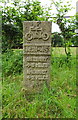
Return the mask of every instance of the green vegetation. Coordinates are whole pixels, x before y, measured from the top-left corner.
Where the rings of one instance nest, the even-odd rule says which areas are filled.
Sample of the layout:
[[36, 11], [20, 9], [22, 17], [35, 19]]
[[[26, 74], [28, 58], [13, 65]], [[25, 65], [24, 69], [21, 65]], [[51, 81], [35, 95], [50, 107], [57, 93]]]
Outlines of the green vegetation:
[[2, 56], [3, 62], [2, 60], [3, 64], [2, 66], [3, 70], [3, 76], [8, 76], [16, 74], [20, 74], [22, 72], [23, 66], [23, 51], [18, 49], [14, 50], [11, 50], [3, 54], [3, 58]]
[[5, 52], [8, 50], [6, 49], [18, 48], [22, 48], [23, 46], [23, 22], [26, 21], [46, 21], [47, 19], [46, 17], [49, 12], [47, 7], [45, 12], [45, 8], [43, 8], [38, 0], [31, 0], [33, 1], [26, 0], [26, 2], [22, 2], [22, 3], [18, 1], [17, 2], [15, 1], [11, 1], [10, 6], [8, 6], [9, 1], [6, 2], [6, 3], [2, 9], [2, 39], [3, 37], [2, 42], [2, 49], [3, 47], [2, 51]]
[[[72, 17], [71, 17], [68, 19], [65, 18], [66, 14], [74, 8], [71, 6], [71, 2], [70, 1], [66, 1], [65, 5], [63, 0], [56, 1], [52, 0], [52, 3], [55, 7], [57, 11], [57, 12], [55, 15], [53, 12], [53, 15], [57, 16], [55, 17], [54, 17], [52, 21], [56, 23], [59, 27], [61, 32], [62, 37], [62, 41], [60, 42], [64, 45], [61, 45], [65, 47], [65, 52], [67, 56], [67, 59], [71, 54], [70, 49], [67, 50], [67, 46], [68, 47], [75, 44], [73, 43], [75, 42], [72, 42], [73, 39], [72, 38], [76, 35], [75, 30], [77, 27], [76, 23], [73, 22], [76, 21], [76, 16], [75, 15]], [[55, 44], [57, 42], [57, 38], [55, 41], [56, 41]], [[77, 43], [75, 39], [74, 39], [76, 43], [77, 46]], [[57, 35], [56, 32], [55, 35]], [[59, 39], [58, 42], [59, 44]]]
[[[66, 55], [64, 53], [64, 49], [62, 48], [52, 48], [51, 71], [51, 81], [50, 85], [51, 89], [49, 91], [45, 85], [44, 85], [42, 93], [40, 94], [30, 96], [26, 96], [26, 94], [23, 88], [23, 71], [22, 73], [23, 65], [22, 54], [22, 50], [14, 50], [10, 52], [8, 50], [8, 52], [3, 54], [3, 92], [2, 96], [3, 100], [3, 108], [2, 112], [3, 114], [3, 118], [44, 118], [75, 118], [76, 116], [76, 57], [74, 53], [76, 52], [76, 50], [75, 48], [71, 48], [72, 52], [72, 56], [70, 57], [70, 61], [71, 62], [67, 61]], [[60, 52], [57, 52], [58, 51]]]
[[[76, 19], [78, 19], [78, 15], [67, 19], [64, 17], [67, 13], [69, 11], [72, 9], [71, 5], [69, 1], [68, 0], [66, 4], [67, 5], [63, 4], [63, 0], [56, 1], [52, 0], [52, 4], [50, 5], [55, 5], [57, 12], [57, 13], [50, 14], [50, 10], [53, 10], [52, 6], [51, 6], [47, 8], [42, 7], [39, 1], [37, 0], [26, 0], [26, 2], [22, 2], [16, 1], [11, 0], [11, 4], [10, 6], [6, 5], [10, 2], [8, 1], [4, 2], [6, 3], [2, 9], [2, 53], [3, 51], [2, 60], [2, 69], [3, 75], [2, 73], [3, 79], [2, 83], [3, 85], [3, 91], [2, 95], [3, 101], [3, 111], [2, 109], [3, 118], [76, 118], [76, 48], [70, 48], [68, 47], [72, 45], [74, 46], [78, 46], [77, 35], [75, 35], [75, 30], [77, 26], [76, 26], [78, 23], [75, 23]], [[23, 88], [23, 53], [22, 49], [23, 43], [23, 21], [48, 21], [50, 16], [52, 17], [51, 21], [55, 23], [59, 26], [61, 32], [60, 34], [56, 32], [52, 34], [52, 46], [51, 67], [51, 76], [50, 89], [49, 91], [45, 85], [44, 84], [42, 93], [30, 96], [30, 95], [27, 96], [24, 89]], [[55, 46], [62, 46], [61, 48]], [[0, 81], [0, 85], [1, 87], [1, 83]], [[0, 92], [1, 94], [1, 89]]]
[[[23, 22], [26, 21], [49, 21], [49, 20], [55, 23], [59, 26], [61, 33], [60, 35], [56, 32], [55, 31], [53, 35], [52, 33], [52, 39], [54, 43], [51, 45], [56, 46], [60, 46], [65, 47], [65, 52], [69, 57], [70, 51], [66, 49], [68, 45], [69, 46], [77, 46], [78, 43], [76, 39], [78, 38], [78, 36], [75, 35], [75, 31], [76, 27], [77, 26], [75, 20], [76, 22], [76, 16], [71, 17], [68, 19], [67, 19], [64, 17], [67, 13], [68, 12], [72, 9], [71, 2], [69, 1], [65, 2], [67, 3], [62, 3], [65, 1], [61, 0], [55, 0], [57, 1], [52, 0], [52, 4], [48, 7], [44, 7], [40, 5], [42, 4], [37, 0], [26, 0], [26, 2], [17, 1], [18, 2], [11, 0], [10, 6], [8, 5], [9, 1], [5, 2], [7, 3], [2, 8], [2, 49], [3, 47], [2, 51], [5, 52], [8, 50], [6, 49], [14, 49], [20, 48], [20, 50], [23, 46]], [[54, 5], [55, 5], [57, 11], [55, 14], [54, 9], [51, 7]], [[53, 12], [50, 11], [52, 11], [53, 9]], [[51, 17], [50, 19], [48, 18]]]

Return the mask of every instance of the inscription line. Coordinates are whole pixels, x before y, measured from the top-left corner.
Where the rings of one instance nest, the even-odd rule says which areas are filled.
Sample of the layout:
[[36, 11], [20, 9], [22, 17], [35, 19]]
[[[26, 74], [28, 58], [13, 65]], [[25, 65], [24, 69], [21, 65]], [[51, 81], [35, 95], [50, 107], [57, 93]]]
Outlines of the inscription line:
[[43, 56], [41, 55], [47, 56], [51, 56], [51, 54], [45, 54], [41, 53], [43, 54], [39, 53], [41, 54], [37, 53], [39, 54], [35, 53], [22, 53], [25, 55], [30, 55], [34, 56], [32, 55], [37, 56]]

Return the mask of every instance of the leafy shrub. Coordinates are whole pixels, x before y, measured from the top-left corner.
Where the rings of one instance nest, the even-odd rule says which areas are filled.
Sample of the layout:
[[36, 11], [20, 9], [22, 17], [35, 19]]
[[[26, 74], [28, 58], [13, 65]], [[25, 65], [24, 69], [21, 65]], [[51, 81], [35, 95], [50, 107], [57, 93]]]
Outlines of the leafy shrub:
[[52, 57], [51, 64], [54, 66], [59, 68], [60, 67], [66, 67], [70, 68], [74, 66], [75, 65], [76, 67], [76, 62], [75, 57], [74, 59], [71, 55], [69, 58], [69, 60], [66, 56], [63, 56], [59, 57]]
[[9, 50], [11, 51], [6, 51], [8, 52], [4, 53], [2, 58], [3, 60], [2, 64], [3, 68], [2, 72], [3, 70], [3, 76], [8, 76], [14, 74], [20, 74], [22, 72], [23, 66], [23, 51], [21, 50]]
[[58, 47], [63, 47], [64, 45], [64, 41], [63, 36], [58, 34], [58, 32], [54, 32], [52, 35], [52, 41], [51, 42], [53, 43], [51, 43], [53, 47], [60, 46]]
[[[3, 7], [2, 8], [2, 52], [6, 52], [8, 50], [6, 49], [11, 49], [22, 48], [23, 46], [23, 22], [26, 21], [45, 21], [46, 19], [46, 17], [45, 17], [48, 13], [48, 11], [47, 10], [45, 12], [45, 8], [42, 7], [39, 1], [38, 0], [34, 1], [33, 0], [31, 1], [22, 2], [22, 6], [20, 1], [16, 2], [17, 1], [12, 1], [12, 3], [10, 3], [11, 7], [9, 6], [8, 5], [8, 1], [7, 1], [5, 6]], [[47, 8], [48, 9], [47, 7], [46, 10]]]
[[[3, 65], [2, 63], [3, 67], [3, 74], [4, 76], [8, 76], [14, 74], [20, 74], [23, 70], [23, 51], [19, 49], [15, 50], [17, 49], [13, 50], [11, 50], [6, 52], [5, 54], [4, 52], [2, 59], [3, 57]], [[73, 57], [72, 59], [72, 55], [69, 60], [69, 62], [66, 56], [64, 55], [60, 56], [62, 57], [58, 57], [52, 56], [52, 60], [51, 61], [52, 66], [54, 66], [56, 68], [63, 68], [61, 67], [65, 68], [68, 67], [69, 68], [73, 67], [75, 65], [76, 67], [76, 61]]]

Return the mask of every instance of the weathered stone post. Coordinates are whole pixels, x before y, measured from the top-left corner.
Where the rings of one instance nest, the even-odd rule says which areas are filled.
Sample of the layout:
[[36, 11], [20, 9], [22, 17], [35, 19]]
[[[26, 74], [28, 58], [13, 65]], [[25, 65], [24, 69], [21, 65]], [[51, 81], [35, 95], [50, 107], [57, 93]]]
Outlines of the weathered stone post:
[[39, 92], [43, 89], [43, 85], [46, 84], [48, 87], [50, 83], [50, 65], [51, 49], [51, 22], [45, 21], [25, 21], [23, 25], [23, 36], [24, 42], [23, 46], [24, 52], [23, 62], [24, 76], [24, 84], [25, 88], [28, 92], [29, 93], [35, 93]]

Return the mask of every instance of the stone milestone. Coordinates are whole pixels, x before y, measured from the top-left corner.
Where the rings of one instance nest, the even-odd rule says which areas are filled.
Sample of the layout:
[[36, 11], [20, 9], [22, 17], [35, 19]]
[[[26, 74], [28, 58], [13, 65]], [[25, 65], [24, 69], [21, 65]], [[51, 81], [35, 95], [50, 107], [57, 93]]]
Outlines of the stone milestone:
[[23, 24], [23, 36], [24, 42], [23, 47], [24, 51], [23, 55], [24, 53], [23, 61], [24, 77], [24, 84], [25, 88], [28, 92], [29, 93], [35, 93], [39, 92], [43, 89], [43, 85], [46, 84], [49, 88], [50, 78], [50, 64], [51, 48], [51, 22], [43, 21], [42, 22], [38, 21], [25, 21]]

